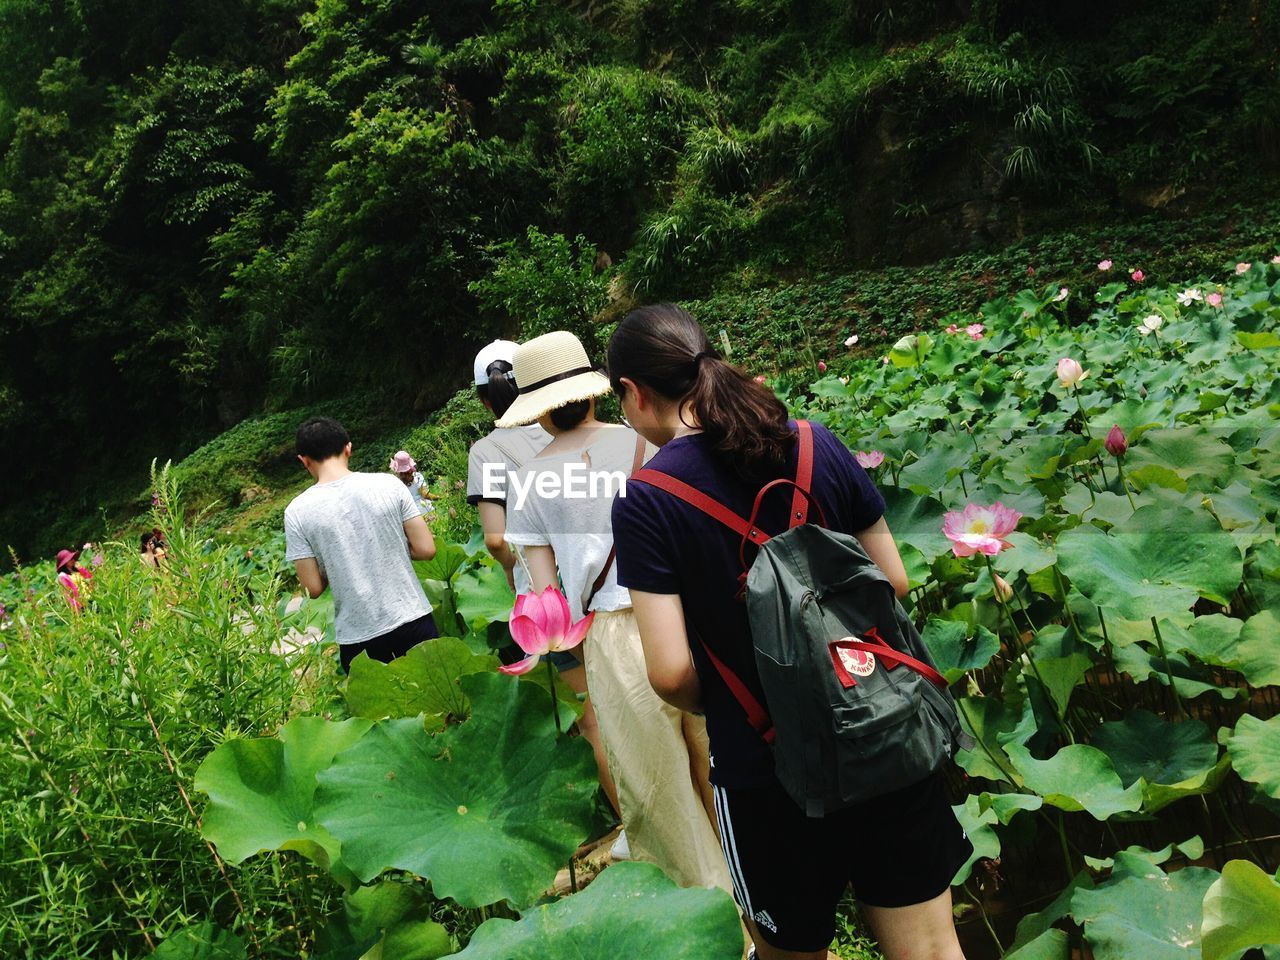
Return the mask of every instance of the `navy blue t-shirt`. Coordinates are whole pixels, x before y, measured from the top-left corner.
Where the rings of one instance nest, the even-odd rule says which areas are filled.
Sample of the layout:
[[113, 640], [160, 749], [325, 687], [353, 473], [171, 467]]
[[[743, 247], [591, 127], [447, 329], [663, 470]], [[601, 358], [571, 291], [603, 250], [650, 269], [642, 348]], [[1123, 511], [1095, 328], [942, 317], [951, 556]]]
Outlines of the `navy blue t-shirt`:
[[[740, 536], [726, 526], [661, 489], [639, 482], [627, 484], [625, 497], [615, 498], [612, 515], [619, 583], [628, 588], [658, 594], [679, 594], [690, 633], [690, 644], [701, 687], [712, 752], [711, 782], [726, 788], [758, 786], [773, 777], [772, 755], [694, 636], [695, 632], [764, 704], [764, 698], [754, 660], [745, 603], [736, 598], [742, 566], [739, 556]], [[879, 491], [843, 443], [822, 425], [814, 423], [813, 493], [831, 529], [854, 534], [875, 525], [886, 507]], [[714, 453], [702, 433], [670, 440], [645, 466], [662, 471], [709, 495], [744, 518], [749, 516], [757, 491], [772, 475], [759, 482], [744, 481], [728, 462]], [[774, 535], [786, 529], [793, 488], [787, 486], [771, 492], [766, 498], [757, 526]], [[794, 478], [798, 445], [793, 447], [788, 465], [775, 476]], [[749, 565], [756, 551], [748, 544], [746, 559]]]

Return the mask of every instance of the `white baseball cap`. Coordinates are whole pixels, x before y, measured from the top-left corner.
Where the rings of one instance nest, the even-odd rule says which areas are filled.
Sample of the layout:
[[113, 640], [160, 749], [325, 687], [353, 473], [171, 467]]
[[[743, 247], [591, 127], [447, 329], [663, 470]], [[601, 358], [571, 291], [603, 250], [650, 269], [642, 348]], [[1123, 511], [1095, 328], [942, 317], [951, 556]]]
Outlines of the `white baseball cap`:
[[504, 361], [509, 364], [513, 364], [515, 352], [518, 345], [514, 341], [504, 340], [494, 340], [477, 353], [474, 363], [474, 385], [479, 386], [489, 384], [488, 367], [495, 361]]

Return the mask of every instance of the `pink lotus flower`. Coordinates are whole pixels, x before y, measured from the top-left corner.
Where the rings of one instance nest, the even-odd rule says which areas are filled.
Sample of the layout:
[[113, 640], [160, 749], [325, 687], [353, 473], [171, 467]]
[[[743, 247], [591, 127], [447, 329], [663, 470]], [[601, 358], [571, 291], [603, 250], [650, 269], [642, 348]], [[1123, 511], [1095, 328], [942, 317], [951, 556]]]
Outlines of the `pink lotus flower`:
[[997, 555], [1002, 549], [1012, 546], [1005, 538], [1013, 532], [1022, 516], [1019, 512], [997, 501], [989, 507], [975, 504], [967, 504], [962, 511], [949, 511], [944, 516], [943, 533], [951, 541], [954, 555], [958, 557], [967, 557], [979, 553], [989, 556]]
[[882, 464], [884, 460], [884, 456], [883, 452], [876, 450], [871, 451], [860, 451], [855, 454], [855, 458], [859, 464], [866, 470], [872, 469]]
[[1235, 272], [1238, 277], [1248, 272], [1252, 267], [1252, 263], [1248, 262], [1240, 262], [1235, 265]]
[[1280, 264], [1280, 254], [1272, 257], [1270, 262], [1273, 264]]
[[517, 598], [512, 611], [509, 626], [513, 639], [528, 656], [515, 664], [499, 666], [499, 671], [509, 675], [527, 674], [548, 653], [570, 650], [579, 645], [585, 637], [594, 619], [594, 611], [576, 623], [571, 623], [571, 614], [567, 600], [559, 590], [549, 586], [540, 593], [521, 594]]
[[1221, 308], [1223, 303], [1223, 298], [1221, 294], [1214, 291], [1206, 296], [1205, 301], [1208, 305], [1214, 308]]
[[1113, 261], [1109, 259], [1102, 259], [1097, 265], [1097, 269], [1104, 272], [1112, 269]]
[[1131, 272], [1131, 279], [1135, 282], [1142, 283], [1145, 278], [1145, 274], [1140, 268]]
[[1079, 362], [1070, 358], [1061, 358], [1057, 365], [1057, 377], [1064, 388], [1073, 387], [1088, 376], [1088, 371], [1083, 369]]
[[982, 339], [985, 326], [980, 323], [974, 323], [969, 325], [965, 329], [965, 333], [974, 341]]
[[1034, 277], [1036, 272], [1034, 266], [1028, 266], [1026, 270], [1026, 275], [1029, 277]]
[[755, 383], [762, 385], [766, 384], [766, 378], [762, 375], [758, 375], [753, 378]]
[[945, 330], [946, 333], [951, 334], [955, 334], [959, 332], [957, 324], [951, 323]]
[[820, 372], [825, 373], [827, 369], [827, 364], [822, 360], [818, 360], [817, 367]]
[[1124, 432], [1115, 424], [1108, 434], [1104, 442], [1104, 446], [1107, 451], [1115, 457], [1119, 458], [1125, 454], [1128, 448], [1127, 439]]
[[1069, 288], [1064, 286], [1065, 287], [1060, 288], [1059, 293], [1053, 298], [1055, 302], [1063, 302], [1069, 297]]

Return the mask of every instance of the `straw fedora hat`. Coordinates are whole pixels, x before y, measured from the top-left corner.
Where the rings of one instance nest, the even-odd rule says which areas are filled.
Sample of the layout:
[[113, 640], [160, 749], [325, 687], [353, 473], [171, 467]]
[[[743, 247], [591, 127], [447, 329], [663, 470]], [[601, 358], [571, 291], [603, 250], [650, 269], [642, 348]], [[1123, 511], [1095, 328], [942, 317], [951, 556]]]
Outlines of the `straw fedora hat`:
[[520, 426], [534, 422], [544, 414], [570, 403], [604, 395], [611, 389], [608, 379], [592, 367], [586, 352], [578, 338], [568, 331], [556, 331], [535, 338], [519, 345], [514, 354], [513, 369], [520, 394], [496, 425], [501, 428]]

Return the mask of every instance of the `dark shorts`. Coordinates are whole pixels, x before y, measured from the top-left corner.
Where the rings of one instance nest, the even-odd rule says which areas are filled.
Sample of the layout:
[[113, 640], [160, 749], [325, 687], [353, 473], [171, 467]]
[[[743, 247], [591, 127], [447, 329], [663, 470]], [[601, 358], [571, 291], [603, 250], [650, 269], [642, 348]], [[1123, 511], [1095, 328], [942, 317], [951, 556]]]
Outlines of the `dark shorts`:
[[385, 634], [361, 642], [339, 645], [339, 653], [341, 668], [344, 673], [348, 672], [351, 662], [361, 653], [367, 653], [370, 658], [385, 663], [405, 654], [410, 648], [423, 641], [436, 638], [438, 634], [432, 615], [428, 614], [417, 619], [405, 623]]
[[751, 917], [764, 940], [778, 949], [806, 952], [826, 949], [834, 935], [836, 906], [850, 882], [859, 901], [874, 906], [897, 907], [926, 902], [944, 892], [973, 849], [949, 804], [941, 772], [921, 782], [820, 818], [808, 818], [775, 780], [767, 787], [732, 789], [714, 787], [717, 818], [736, 899], [744, 914]]

